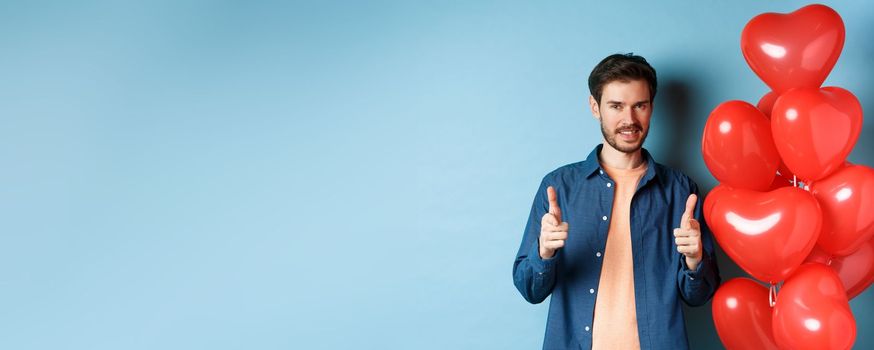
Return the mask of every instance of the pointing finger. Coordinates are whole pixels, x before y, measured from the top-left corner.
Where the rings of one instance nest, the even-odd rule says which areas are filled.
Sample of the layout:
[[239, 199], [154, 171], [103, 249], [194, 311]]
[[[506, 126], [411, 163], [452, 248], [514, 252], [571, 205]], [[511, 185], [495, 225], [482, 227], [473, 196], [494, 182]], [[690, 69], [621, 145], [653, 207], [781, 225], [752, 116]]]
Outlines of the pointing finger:
[[681, 219], [681, 228], [688, 229], [692, 227], [690, 221], [693, 217], [693, 213], [697, 202], [697, 195], [691, 194], [688, 198], [686, 204], [685, 210]]
[[557, 194], [555, 190], [552, 186], [548, 186], [547, 190], [547, 194], [549, 205], [549, 213], [555, 216], [557, 221], [561, 222], [561, 210], [557, 201]]

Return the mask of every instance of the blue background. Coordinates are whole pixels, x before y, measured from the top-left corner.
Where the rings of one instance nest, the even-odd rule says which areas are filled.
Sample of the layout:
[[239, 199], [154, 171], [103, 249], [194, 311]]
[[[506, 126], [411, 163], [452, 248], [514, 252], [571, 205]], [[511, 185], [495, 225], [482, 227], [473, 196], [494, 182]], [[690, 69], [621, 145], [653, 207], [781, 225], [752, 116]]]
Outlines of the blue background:
[[[796, 1], [741, 1], [527, 2], [482, 1], [386, 2], [329, 1], [297, 2], [212, 1], [74, 2], [2, 1], [0, 11], [0, 349], [533, 349], [541, 346], [548, 304], [529, 305], [512, 286], [511, 268], [534, 193], [543, 175], [559, 166], [583, 159], [600, 140], [597, 123], [586, 109], [588, 72], [606, 54], [631, 51], [646, 56], [659, 72], [660, 85], [648, 147], [660, 162], [682, 169], [707, 190], [716, 184], [704, 166], [699, 141], [707, 115], [718, 103], [735, 98], [755, 103], [768, 90], [745, 64], [739, 48], [740, 32], [747, 21], [761, 12], [791, 12], [807, 3]], [[860, 1], [828, 3], [845, 19], [847, 40], [841, 57], [826, 83], [847, 88], [858, 96], [866, 111], [874, 110], [873, 32], [874, 8]], [[720, 348], [708, 305], [686, 313], [693, 349]], [[857, 348], [874, 348], [874, 292], [870, 289], [851, 302], [859, 329]], [[850, 160], [874, 166], [874, 130], [869, 117]], [[720, 255], [724, 279], [743, 274], [724, 255]]]

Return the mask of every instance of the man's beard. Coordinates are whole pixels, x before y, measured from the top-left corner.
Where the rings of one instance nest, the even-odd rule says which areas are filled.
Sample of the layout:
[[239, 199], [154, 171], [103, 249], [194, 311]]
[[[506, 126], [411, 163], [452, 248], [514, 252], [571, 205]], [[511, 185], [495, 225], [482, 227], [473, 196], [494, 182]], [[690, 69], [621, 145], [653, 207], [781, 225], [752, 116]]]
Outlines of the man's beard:
[[[633, 153], [639, 150], [642, 146], [648, 134], [648, 130], [644, 130], [639, 124], [624, 125], [618, 128], [612, 133], [608, 132], [602, 120], [600, 124], [602, 134], [607, 143], [615, 149], [624, 153]], [[624, 130], [640, 130], [640, 137], [637, 143], [625, 146], [619, 144], [616, 138], [619, 132]]]

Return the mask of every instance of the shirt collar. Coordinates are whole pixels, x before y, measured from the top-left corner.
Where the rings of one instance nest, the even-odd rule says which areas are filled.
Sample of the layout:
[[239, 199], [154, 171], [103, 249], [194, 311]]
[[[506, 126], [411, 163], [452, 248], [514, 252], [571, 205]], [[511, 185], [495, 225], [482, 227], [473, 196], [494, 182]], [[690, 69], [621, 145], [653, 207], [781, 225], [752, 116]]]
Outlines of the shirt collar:
[[[583, 174], [587, 179], [602, 169], [598, 157], [603, 147], [603, 143], [597, 145], [590, 153], [582, 165]], [[647, 163], [647, 168], [646, 172], [639, 182], [640, 185], [643, 185], [656, 176], [656, 164], [650, 153], [644, 148], [642, 148], [642, 155]]]

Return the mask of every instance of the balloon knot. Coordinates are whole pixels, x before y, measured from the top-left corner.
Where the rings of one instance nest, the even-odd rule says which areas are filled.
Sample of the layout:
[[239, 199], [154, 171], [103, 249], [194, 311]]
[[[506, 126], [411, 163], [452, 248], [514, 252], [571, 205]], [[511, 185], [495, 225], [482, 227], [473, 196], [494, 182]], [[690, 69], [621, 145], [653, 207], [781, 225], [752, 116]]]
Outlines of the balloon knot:
[[776, 285], [772, 283], [770, 284], [769, 293], [769, 303], [770, 307], [774, 307], [776, 303], [777, 299], [777, 294]]

